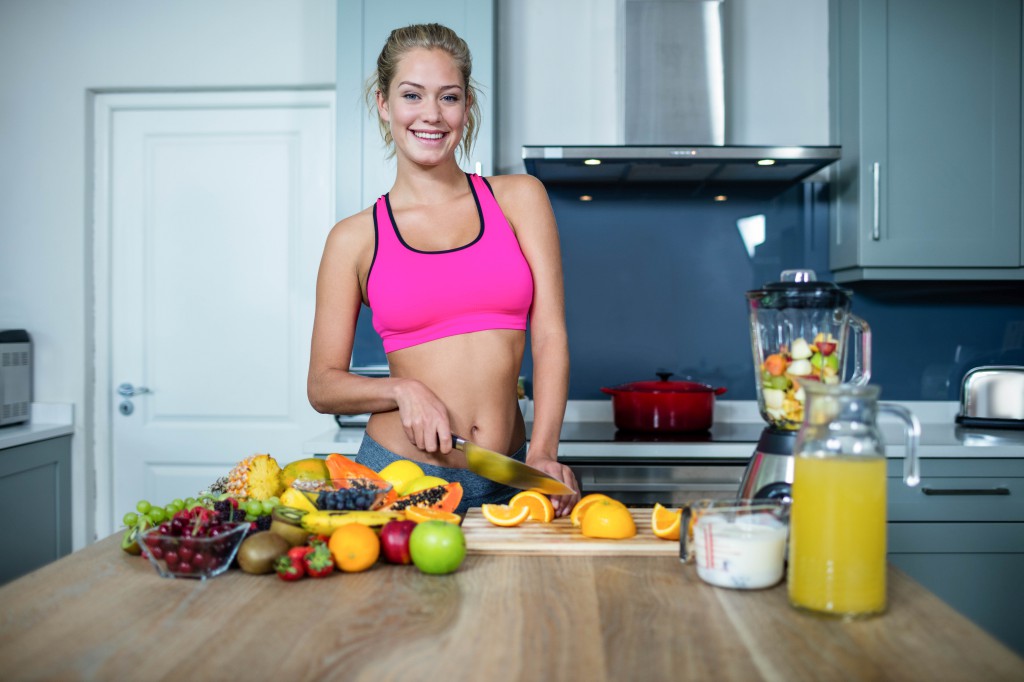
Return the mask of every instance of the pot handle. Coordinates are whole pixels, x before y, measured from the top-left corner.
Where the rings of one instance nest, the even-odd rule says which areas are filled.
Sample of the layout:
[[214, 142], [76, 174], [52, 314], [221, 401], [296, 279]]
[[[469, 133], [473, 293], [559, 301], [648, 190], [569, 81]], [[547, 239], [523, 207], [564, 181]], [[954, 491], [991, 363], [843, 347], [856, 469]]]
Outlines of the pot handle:
[[672, 372], [659, 371], [655, 373], [661, 381], [668, 381], [673, 374]]
[[617, 391], [613, 389], [605, 387], [602, 387], [600, 390], [604, 393], [613, 396], [617, 394]]
[[715, 396], [724, 394], [727, 390], [727, 388], [725, 387], [721, 387], [714, 389], [714, 394], [717, 395]]

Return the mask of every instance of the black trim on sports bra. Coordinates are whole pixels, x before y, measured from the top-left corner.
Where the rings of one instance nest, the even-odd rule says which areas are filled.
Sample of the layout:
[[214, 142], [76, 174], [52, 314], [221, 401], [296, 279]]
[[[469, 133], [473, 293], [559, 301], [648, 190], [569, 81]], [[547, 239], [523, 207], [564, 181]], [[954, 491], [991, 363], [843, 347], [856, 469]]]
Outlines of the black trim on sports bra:
[[374, 230], [374, 245], [373, 254], [366, 278], [366, 305], [372, 309], [370, 303], [369, 284], [378, 251], [379, 243], [379, 231], [377, 216], [376, 202], [375, 201], [372, 211]]
[[386, 206], [393, 230], [401, 244], [407, 249], [416, 253], [424, 254], [428, 255], [449, 253], [465, 249], [470, 247], [482, 239], [485, 228], [485, 223], [481, 204], [474, 185], [469, 174], [465, 173], [466, 177], [468, 183], [476, 205], [480, 226], [477, 236], [470, 242], [464, 245], [450, 249], [435, 251], [426, 251], [417, 249], [406, 243], [401, 234], [394, 216], [390, 202], [389, 193], [384, 195]]

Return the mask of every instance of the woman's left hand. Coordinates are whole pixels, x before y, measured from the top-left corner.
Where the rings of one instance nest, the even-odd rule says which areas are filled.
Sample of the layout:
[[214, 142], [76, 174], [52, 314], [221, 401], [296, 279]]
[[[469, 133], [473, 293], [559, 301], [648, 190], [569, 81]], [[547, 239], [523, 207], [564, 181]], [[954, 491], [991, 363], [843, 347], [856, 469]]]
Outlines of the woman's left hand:
[[552, 458], [539, 458], [532, 461], [528, 461], [527, 464], [557, 479], [576, 491], [574, 495], [550, 496], [554, 508], [556, 517], [568, 516], [580, 498], [579, 487], [572, 469]]

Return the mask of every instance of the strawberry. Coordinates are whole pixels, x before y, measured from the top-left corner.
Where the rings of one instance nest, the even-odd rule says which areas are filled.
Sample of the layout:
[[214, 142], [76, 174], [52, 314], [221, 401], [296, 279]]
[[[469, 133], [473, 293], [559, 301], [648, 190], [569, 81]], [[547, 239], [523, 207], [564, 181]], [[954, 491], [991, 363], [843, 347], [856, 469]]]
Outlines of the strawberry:
[[287, 556], [301, 562], [307, 554], [313, 551], [314, 547], [306, 545], [308, 546], [296, 546], [288, 550]]
[[334, 569], [334, 561], [331, 553], [327, 546], [319, 542], [305, 554], [302, 559], [306, 572], [310, 577], [317, 578], [324, 577], [331, 574]]
[[290, 553], [277, 558], [275, 562], [274, 567], [278, 577], [285, 581], [295, 581], [304, 577], [305, 573], [304, 563], [301, 558], [291, 557]]

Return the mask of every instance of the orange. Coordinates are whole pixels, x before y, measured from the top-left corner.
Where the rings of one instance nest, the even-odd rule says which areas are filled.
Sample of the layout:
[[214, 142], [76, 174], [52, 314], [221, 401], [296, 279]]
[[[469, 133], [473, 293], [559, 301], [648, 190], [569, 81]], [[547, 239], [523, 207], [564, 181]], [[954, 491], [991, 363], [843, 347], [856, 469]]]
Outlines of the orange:
[[409, 506], [404, 510], [406, 519], [419, 523], [424, 521], [433, 520], [439, 520], [456, 525], [460, 525], [462, 521], [462, 517], [455, 513], [432, 508], [413, 506]]
[[635, 536], [637, 532], [635, 523], [629, 510], [622, 504], [613, 500], [597, 500], [590, 505], [582, 521], [582, 534], [588, 537], [614, 539], [623, 539]]
[[529, 519], [546, 523], [551, 522], [554, 518], [554, 508], [548, 496], [536, 491], [528, 490], [517, 494], [510, 499], [509, 506], [514, 508], [525, 506], [530, 510]]
[[669, 540], [679, 540], [681, 529], [682, 509], [670, 509], [663, 506], [657, 502], [652, 510], [651, 521], [652, 530], [657, 538]]
[[614, 500], [606, 495], [598, 493], [593, 493], [585, 496], [578, 501], [571, 511], [570, 518], [573, 526], [580, 527], [586, 511], [593, 503], [599, 500]]
[[352, 523], [341, 526], [333, 531], [328, 542], [328, 547], [338, 568], [345, 572], [359, 572], [367, 569], [374, 565], [380, 555], [380, 541], [373, 529], [368, 526], [358, 523]]
[[486, 519], [494, 525], [505, 527], [518, 526], [529, 518], [530, 510], [527, 506], [522, 506], [514, 508], [509, 505], [489, 504], [483, 504], [481, 510], [484, 517]]

